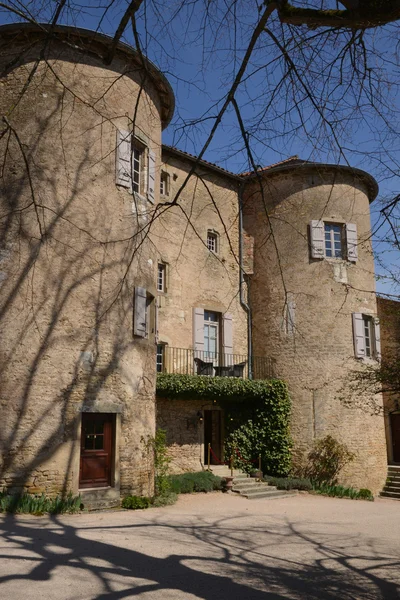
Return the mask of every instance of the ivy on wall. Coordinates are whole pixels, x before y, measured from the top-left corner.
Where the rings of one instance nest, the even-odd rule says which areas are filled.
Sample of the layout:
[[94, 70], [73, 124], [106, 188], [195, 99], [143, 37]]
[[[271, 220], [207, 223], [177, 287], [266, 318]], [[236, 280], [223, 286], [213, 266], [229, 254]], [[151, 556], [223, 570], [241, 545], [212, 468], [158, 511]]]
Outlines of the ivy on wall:
[[199, 399], [217, 402], [225, 411], [226, 423], [225, 456], [235, 455], [235, 465], [245, 470], [259, 466], [251, 462], [261, 454], [263, 472], [272, 475], [286, 475], [290, 469], [292, 443], [289, 430], [291, 404], [286, 384], [279, 380], [247, 380], [239, 378], [196, 376], [173, 374], [158, 374], [157, 379], [157, 396], [172, 399], [177, 398], [191, 400]]

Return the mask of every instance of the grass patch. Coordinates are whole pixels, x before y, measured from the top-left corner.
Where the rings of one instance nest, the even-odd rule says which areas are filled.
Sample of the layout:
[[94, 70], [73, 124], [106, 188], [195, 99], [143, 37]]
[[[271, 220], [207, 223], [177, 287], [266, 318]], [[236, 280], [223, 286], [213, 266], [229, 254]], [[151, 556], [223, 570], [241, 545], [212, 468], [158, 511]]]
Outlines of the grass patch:
[[173, 475], [169, 476], [170, 489], [176, 494], [181, 494], [199, 492], [209, 492], [222, 489], [222, 479], [219, 477], [208, 471], [200, 471], [202, 472], [186, 473], [179, 475]]
[[339, 485], [335, 485], [321, 484], [314, 486], [314, 492], [318, 494], [334, 497], [356, 499], [360, 499], [364, 500], [375, 501], [372, 493], [369, 489], [363, 488], [359, 490], [351, 487], [346, 487]]
[[58, 496], [54, 498], [49, 498], [43, 494], [39, 495], [34, 495], [26, 493], [20, 494], [10, 494], [3, 490], [0, 494], [0, 512], [15, 513], [24, 513], [37, 515], [41, 515], [45, 513], [55, 514], [66, 513], [75, 513], [81, 510], [82, 501], [80, 496], [73, 496], [71, 492], [65, 497]]

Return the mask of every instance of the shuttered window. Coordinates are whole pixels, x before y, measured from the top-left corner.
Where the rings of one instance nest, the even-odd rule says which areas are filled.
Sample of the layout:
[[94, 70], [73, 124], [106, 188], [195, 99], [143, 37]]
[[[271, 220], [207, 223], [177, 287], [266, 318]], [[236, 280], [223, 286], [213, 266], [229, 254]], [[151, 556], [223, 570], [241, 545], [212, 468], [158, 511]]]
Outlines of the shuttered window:
[[380, 330], [379, 319], [370, 315], [359, 313], [353, 313], [352, 317], [353, 321], [354, 352], [357, 358], [372, 358], [380, 361], [381, 355]]
[[352, 223], [343, 224], [339, 223], [326, 222], [319, 220], [314, 220], [310, 222], [310, 250], [311, 258], [318, 259], [330, 258], [335, 259], [344, 259], [353, 262], [357, 262], [358, 256], [357, 225]]
[[116, 161], [116, 184], [126, 188], [130, 191], [143, 195], [147, 192], [147, 199], [153, 203], [155, 198], [156, 158], [156, 154], [152, 150], [147, 148], [142, 142], [133, 137], [130, 131], [119, 130], [117, 134]]

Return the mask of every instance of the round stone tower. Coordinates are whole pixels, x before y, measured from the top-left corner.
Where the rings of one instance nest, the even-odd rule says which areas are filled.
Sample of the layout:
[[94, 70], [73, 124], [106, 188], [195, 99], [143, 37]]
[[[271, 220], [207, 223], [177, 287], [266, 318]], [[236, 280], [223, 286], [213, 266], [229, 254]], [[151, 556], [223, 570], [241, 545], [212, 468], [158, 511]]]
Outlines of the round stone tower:
[[381, 490], [386, 476], [387, 461], [381, 396], [360, 391], [354, 384], [354, 373], [368, 364], [376, 366], [380, 351], [379, 327], [375, 294], [374, 267], [371, 245], [369, 204], [377, 195], [377, 185], [374, 179], [363, 171], [343, 166], [318, 164], [292, 159], [252, 176], [246, 184], [243, 200], [245, 231], [254, 237], [254, 272], [249, 283], [254, 355], [272, 357], [276, 363], [276, 375], [288, 382], [293, 405], [291, 429], [295, 444], [295, 461], [300, 462], [315, 441], [329, 434], [346, 445], [356, 456], [340, 477], [342, 481], [356, 487], [368, 487], [375, 493]]
[[155, 337], [154, 310], [156, 256], [146, 237], [151, 207], [158, 201], [161, 133], [173, 114], [174, 96], [166, 79], [152, 63], [131, 48], [100, 34], [76, 28], [20, 24], [0, 27], [1, 113], [1, 176], [0, 333], [1, 340], [0, 369], [1, 455], [0, 486], [33, 492], [57, 493], [80, 490], [90, 504], [100, 506], [118, 501], [120, 493], [152, 494], [152, 462], [141, 442], [155, 431]]

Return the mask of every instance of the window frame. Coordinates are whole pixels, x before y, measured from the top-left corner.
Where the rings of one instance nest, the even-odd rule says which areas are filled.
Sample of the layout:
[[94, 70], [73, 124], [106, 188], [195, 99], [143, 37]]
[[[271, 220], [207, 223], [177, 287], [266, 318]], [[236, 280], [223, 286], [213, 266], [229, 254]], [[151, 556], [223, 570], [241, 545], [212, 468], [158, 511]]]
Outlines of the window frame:
[[160, 179], [160, 195], [163, 196], [169, 196], [170, 194], [170, 174], [163, 170], [161, 170]]
[[166, 263], [162, 262], [158, 262], [157, 267], [157, 278], [156, 287], [158, 292], [162, 293], [166, 293], [167, 291], [167, 267]]
[[[166, 351], [167, 344], [162, 342], [158, 342], [156, 345], [156, 372], [159, 373], [165, 372], [165, 349]], [[161, 360], [158, 359], [160, 358]]]
[[[136, 138], [132, 136], [131, 149], [131, 172], [132, 192], [140, 195], [144, 197], [145, 191], [145, 180], [146, 182], [145, 170], [146, 146], [142, 143]], [[135, 162], [139, 163], [138, 164], [138, 169], [135, 169]], [[135, 174], [137, 174], [136, 181], [135, 178]]]
[[206, 244], [208, 250], [214, 254], [218, 254], [219, 252], [219, 237], [218, 233], [214, 230], [212, 229], [208, 229], [207, 231]]
[[[324, 229], [324, 257], [330, 259], [343, 260], [347, 260], [347, 252], [345, 246], [345, 225], [341, 223], [327, 221], [323, 221]], [[340, 237], [339, 241], [340, 245], [340, 256], [336, 255], [336, 245], [337, 241], [335, 238], [335, 233], [337, 233], [334, 228], [338, 228]], [[327, 243], [331, 245], [330, 249], [327, 248]], [[332, 253], [330, 257], [327, 253], [329, 251]], [[327, 240], [327, 234], [328, 233], [329, 237]], [[329, 230], [327, 233], [327, 227]]]
[[[204, 322], [203, 326], [204, 346], [204, 359], [217, 360], [219, 355], [221, 354], [221, 313], [216, 311], [212, 311], [205, 309], [204, 312]], [[215, 352], [209, 349], [210, 340], [215, 340]], [[211, 329], [215, 331], [215, 335], [213, 338], [209, 334]], [[207, 316], [213, 317], [215, 318], [207, 318]], [[207, 328], [208, 335], [206, 335], [206, 330]], [[206, 350], [206, 344], [209, 347]]]

